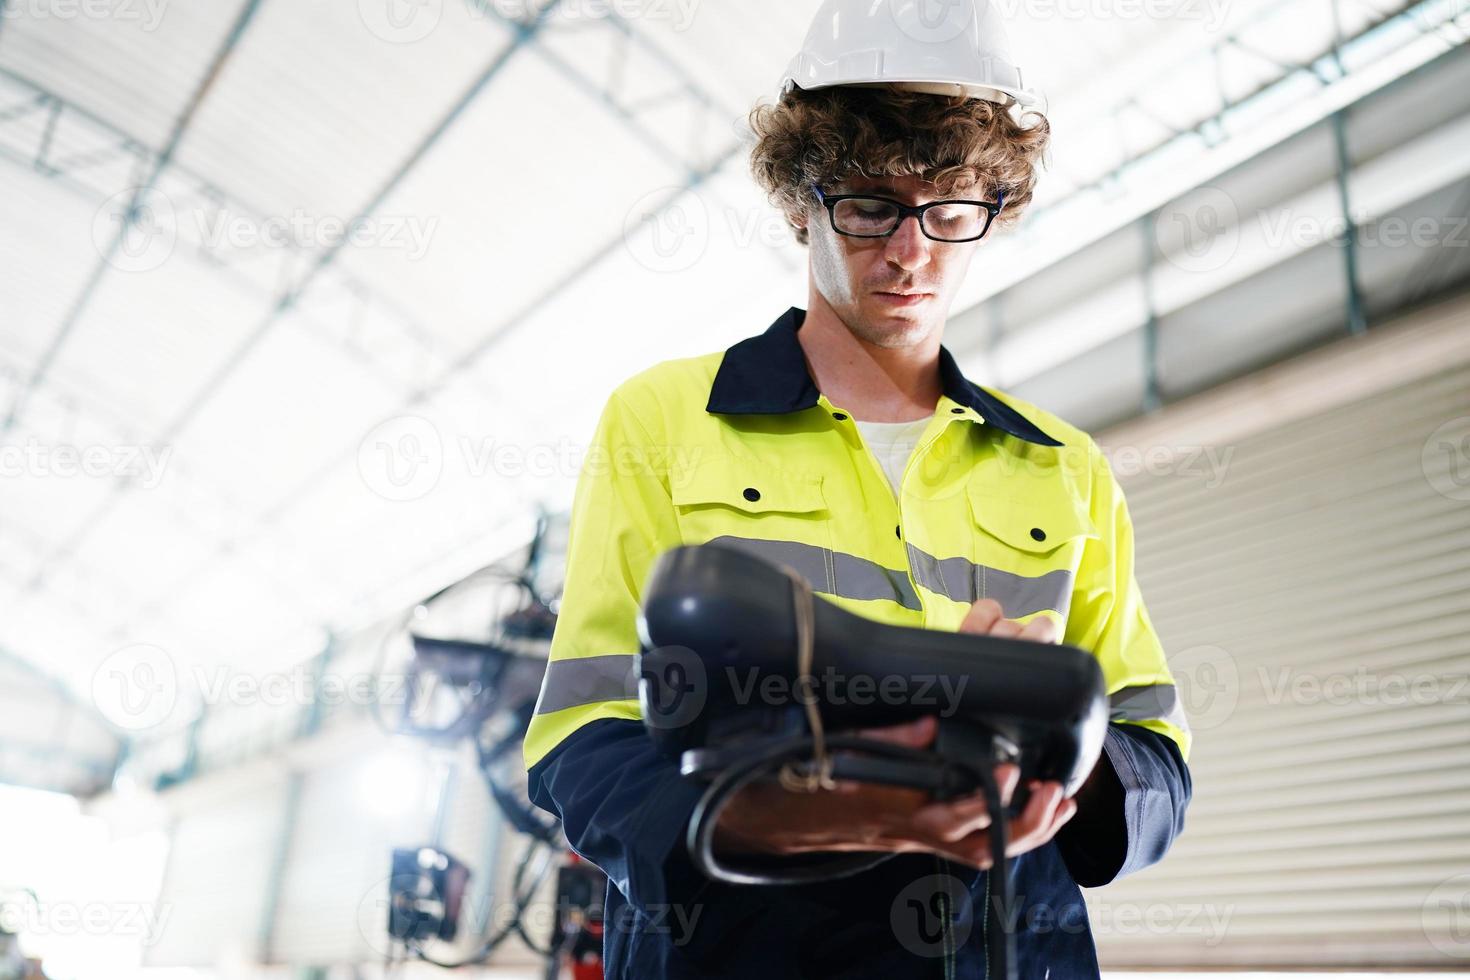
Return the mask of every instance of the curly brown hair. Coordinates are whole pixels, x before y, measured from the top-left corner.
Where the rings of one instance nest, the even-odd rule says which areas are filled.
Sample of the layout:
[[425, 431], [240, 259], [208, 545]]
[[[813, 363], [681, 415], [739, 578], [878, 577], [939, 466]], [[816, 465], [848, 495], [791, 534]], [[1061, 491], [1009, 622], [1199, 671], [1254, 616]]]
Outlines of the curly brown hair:
[[[829, 187], [850, 176], [879, 177], [916, 176], [934, 184], [940, 197], [973, 183], [991, 192], [1004, 191], [1006, 204], [995, 224], [1013, 226], [1030, 201], [1050, 138], [1050, 124], [1039, 112], [1013, 118], [1010, 110], [992, 101], [879, 87], [836, 86], [817, 90], [790, 89], [775, 103], [758, 103], [747, 118], [754, 140], [749, 164], [756, 182], [792, 223], [815, 203], [809, 183]], [[806, 228], [794, 227], [797, 240], [805, 246], [810, 241]]]

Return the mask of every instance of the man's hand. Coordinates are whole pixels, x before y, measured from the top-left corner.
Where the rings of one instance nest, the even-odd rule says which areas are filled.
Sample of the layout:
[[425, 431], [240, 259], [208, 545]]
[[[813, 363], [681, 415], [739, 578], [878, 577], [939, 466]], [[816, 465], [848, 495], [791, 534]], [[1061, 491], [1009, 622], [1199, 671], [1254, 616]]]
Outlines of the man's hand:
[[[1076, 798], [1062, 799], [1063, 789], [1061, 782], [1033, 780], [1028, 787], [1031, 795], [1023, 812], [1008, 828], [1010, 835], [1007, 845], [1007, 856], [1014, 856], [1041, 846], [1053, 839], [1058, 831], [1077, 812]], [[1041, 643], [1060, 643], [1060, 631], [1055, 621], [1048, 615], [1038, 616], [1025, 624], [1005, 618], [1000, 604], [992, 599], [982, 599], [973, 604], [958, 628], [959, 632], [1021, 639]], [[1002, 769], [1016, 767], [997, 767], [998, 778]], [[1010, 794], [1006, 794], [1005, 802], [1009, 802]]]
[[973, 603], [957, 631], [1002, 637], [1023, 639], [1043, 643], [1060, 643], [1060, 636], [1055, 622], [1048, 616], [1039, 616], [1026, 624], [1004, 618], [1002, 607], [994, 599], [983, 599]]
[[[827, 851], [930, 852], [981, 870], [993, 865], [988, 836], [990, 816], [982, 794], [934, 803], [920, 790], [839, 780], [835, 789], [808, 793], [789, 791], [773, 783], [750, 784], [731, 800], [716, 829], [715, 842], [717, 850], [788, 854]], [[1032, 781], [1026, 808], [1009, 823], [1006, 855], [1011, 858], [1047, 843], [1076, 812], [1076, 801], [1062, 798], [1061, 783]], [[1025, 625], [1004, 618], [1000, 604], [988, 599], [974, 603], [958, 630], [1052, 644], [1059, 640], [1056, 624], [1044, 615]], [[938, 727], [935, 717], [924, 717], [906, 724], [857, 731], [865, 737], [920, 749], [931, 747]], [[994, 768], [1002, 803], [1009, 805], [1019, 778], [1019, 767], [1005, 763]]]

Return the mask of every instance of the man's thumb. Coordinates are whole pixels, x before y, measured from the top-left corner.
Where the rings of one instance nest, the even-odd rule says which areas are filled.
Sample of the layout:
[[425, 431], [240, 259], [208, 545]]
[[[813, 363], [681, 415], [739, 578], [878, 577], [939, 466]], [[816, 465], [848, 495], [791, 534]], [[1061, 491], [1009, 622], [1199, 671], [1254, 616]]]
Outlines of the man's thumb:
[[937, 718], [927, 715], [906, 723], [875, 728], [859, 729], [856, 733], [864, 737], [913, 748], [924, 748], [931, 744], [935, 736], [937, 728]]

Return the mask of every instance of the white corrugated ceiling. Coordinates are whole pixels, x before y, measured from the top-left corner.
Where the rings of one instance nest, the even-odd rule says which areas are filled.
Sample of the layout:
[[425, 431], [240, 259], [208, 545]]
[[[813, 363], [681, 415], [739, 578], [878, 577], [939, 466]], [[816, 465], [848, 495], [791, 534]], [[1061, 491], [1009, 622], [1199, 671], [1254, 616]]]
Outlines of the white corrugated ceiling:
[[[55, 5], [9, 0], [0, 22], [0, 398], [8, 468], [0, 490], [0, 645], [85, 693], [114, 650], [153, 643], [179, 665], [227, 662], [263, 670], [316, 652], [326, 630], [377, 618], [493, 559], [527, 537], [536, 505], [569, 502], [580, 450], [611, 387], [655, 360], [719, 350], [805, 300], [804, 257], [746, 175], [737, 135], [744, 112], [773, 89], [817, 5], [815, 0], [563, 2], [532, 37], [506, 17], [527, 3], [375, 0], [190, 4]], [[1136, 96], [1167, 122], [1187, 127], [1211, 112], [1219, 93], [1189, 75], [1189, 56], [1248, 26], [1258, 6], [1182, 1], [1136, 6], [1049, 3], [1009, 7], [1018, 61], [1049, 97], [1058, 137], [1037, 202], [1055, 201], [1112, 167], [1131, 149], [1097, 142], [1104, 113]], [[121, 212], [142, 185], [139, 220], [118, 240]], [[91, 455], [93, 473], [72, 475], [64, 446]], [[362, 235], [338, 246], [332, 230], [364, 218]], [[1226, 84], [1245, 87], [1258, 66], [1244, 65]], [[1349, 27], [1370, 9], [1343, 0]]]

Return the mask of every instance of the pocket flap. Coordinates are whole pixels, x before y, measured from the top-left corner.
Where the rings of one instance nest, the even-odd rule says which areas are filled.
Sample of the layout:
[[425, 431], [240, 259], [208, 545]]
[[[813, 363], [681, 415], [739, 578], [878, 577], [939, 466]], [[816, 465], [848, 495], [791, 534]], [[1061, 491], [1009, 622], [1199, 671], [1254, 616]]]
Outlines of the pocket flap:
[[676, 505], [721, 504], [752, 513], [771, 511], [792, 512], [825, 511], [826, 505], [821, 486], [822, 475], [793, 472], [753, 460], [731, 456], [719, 456], [701, 460], [692, 467], [670, 475], [672, 500]]
[[1063, 480], [1038, 480], [1017, 481], [1013, 492], [999, 495], [993, 487], [971, 482], [967, 489], [973, 519], [985, 532], [1016, 549], [1034, 553], [1047, 553], [1072, 539], [1101, 537], [1083, 507]]

